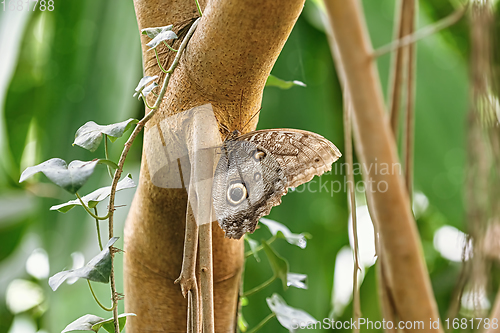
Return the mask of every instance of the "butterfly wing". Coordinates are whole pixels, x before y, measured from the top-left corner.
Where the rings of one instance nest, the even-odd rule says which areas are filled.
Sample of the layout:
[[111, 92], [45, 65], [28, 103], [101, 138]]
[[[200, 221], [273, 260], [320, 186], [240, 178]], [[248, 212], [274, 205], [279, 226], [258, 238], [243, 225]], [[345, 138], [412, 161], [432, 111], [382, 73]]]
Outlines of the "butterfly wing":
[[221, 152], [221, 156], [215, 172], [212, 191], [215, 214], [221, 227], [225, 232], [226, 237], [239, 239], [247, 232], [252, 233], [256, 228], [259, 218], [269, 214], [272, 207], [281, 203], [281, 196], [287, 192], [287, 181], [284, 173], [280, 165], [272, 155], [265, 149], [247, 141], [236, 141], [230, 140], [224, 142]]
[[287, 179], [287, 187], [296, 187], [311, 180], [316, 175], [320, 175], [327, 171], [330, 171], [333, 163], [342, 155], [336, 146], [328, 140], [318, 134], [302, 130], [290, 129], [272, 129], [270, 130], [261, 130], [250, 132], [238, 137], [236, 141], [248, 141], [269, 152], [276, 160], [280, 165]]

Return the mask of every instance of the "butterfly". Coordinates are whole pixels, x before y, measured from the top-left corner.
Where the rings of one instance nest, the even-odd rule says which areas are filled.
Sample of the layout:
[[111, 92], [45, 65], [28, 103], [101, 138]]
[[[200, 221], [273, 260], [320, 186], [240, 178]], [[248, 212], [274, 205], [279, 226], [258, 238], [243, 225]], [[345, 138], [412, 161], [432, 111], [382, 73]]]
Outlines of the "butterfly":
[[311, 180], [315, 175], [319, 176], [325, 172], [331, 170], [331, 165], [342, 155], [337, 147], [332, 143], [320, 135], [312, 132], [294, 129], [266, 129], [254, 131], [241, 135], [239, 131], [233, 131], [223, 143], [221, 149], [220, 159], [215, 170], [212, 191], [215, 214], [219, 224], [228, 238], [240, 239], [244, 234], [254, 232], [261, 217], [269, 214], [272, 207], [280, 204], [282, 196], [286, 194], [289, 188], [294, 188]]

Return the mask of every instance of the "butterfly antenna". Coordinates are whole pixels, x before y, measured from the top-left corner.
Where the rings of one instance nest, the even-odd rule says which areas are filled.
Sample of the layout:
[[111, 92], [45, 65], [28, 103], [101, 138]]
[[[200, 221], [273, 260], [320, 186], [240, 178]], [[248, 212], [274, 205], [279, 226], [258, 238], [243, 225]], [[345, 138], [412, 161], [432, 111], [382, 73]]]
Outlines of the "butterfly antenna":
[[239, 124], [240, 126], [240, 131], [243, 131], [242, 124], [242, 119], [241, 115], [242, 107], [242, 103], [244, 90], [242, 88], [240, 100], [239, 118], [240, 124]]
[[219, 120], [218, 118], [222, 118], [223, 121], [224, 119], [224, 118], [222, 114], [214, 111], [215, 117], [219, 126], [223, 129], [229, 133], [231, 133], [230, 129], [220, 121]]
[[245, 125], [241, 130], [242, 133], [247, 126], [248, 126], [255, 116], [257, 116], [260, 112], [262, 108], [262, 106], [257, 112], [253, 114], [251, 118], [249, 119]]
[[220, 127], [221, 127], [225, 130], [230, 133], [230, 131], [228, 127], [222, 123], [219, 123]]

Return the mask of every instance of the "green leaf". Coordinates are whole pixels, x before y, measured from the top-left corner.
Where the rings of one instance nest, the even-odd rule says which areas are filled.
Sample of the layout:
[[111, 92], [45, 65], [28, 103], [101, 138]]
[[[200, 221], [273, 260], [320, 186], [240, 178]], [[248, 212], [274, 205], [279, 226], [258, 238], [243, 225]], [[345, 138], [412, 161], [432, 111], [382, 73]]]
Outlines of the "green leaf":
[[248, 324], [244, 318], [242, 313], [240, 312], [238, 316], [238, 326], [240, 331], [244, 333], [245, 332], [248, 330]]
[[141, 30], [142, 35], [146, 35], [152, 39], [153, 39], [159, 34], [166, 31], [171, 31], [173, 27], [173, 25], [167, 25], [169, 26], [160, 27], [146, 28]]
[[98, 316], [87, 314], [77, 319], [71, 323], [66, 326], [66, 327], [61, 333], [76, 331], [91, 331], [98, 332], [92, 328], [93, 325], [103, 320], [104, 319]]
[[306, 87], [306, 84], [300, 81], [295, 80], [293, 81], [286, 81], [278, 78], [271, 74], [270, 74], [267, 79], [265, 86], [272, 86], [277, 87], [283, 89], [289, 89], [294, 86], [299, 86]]
[[145, 45], [149, 46], [152, 49], [156, 48], [162, 41], [170, 40], [179, 38], [176, 35], [173, 31], [169, 30], [165, 30], [156, 35], [150, 42]]
[[94, 159], [93, 161], [85, 162], [77, 160], [71, 162], [68, 166], [64, 160], [57, 158], [53, 158], [38, 165], [26, 168], [21, 175], [19, 182], [22, 182], [36, 173], [41, 172], [45, 174], [52, 182], [68, 191], [69, 192], [74, 194], [81, 188], [90, 177], [94, 171], [95, 167], [98, 163], [104, 163], [103, 160]]
[[148, 84], [158, 78], [158, 76], [152, 76], [154, 77], [148, 76], [142, 77], [135, 89], [135, 92], [133, 96], [134, 97], [136, 97], [139, 93], [139, 98], [141, 97], [140, 94], [145, 88], [146, 86], [150, 87], [151, 85], [148, 86]]
[[289, 266], [287, 261], [276, 253], [263, 239], [262, 243], [263, 247], [268, 258], [275, 276], [281, 279], [283, 284], [283, 288], [286, 290], [288, 286], [287, 285], [288, 281], [287, 276], [289, 270]]
[[[96, 332], [102, 327], [107, 331], [111, 333], [114, 333], [114, 319], [112, 316], [112, 318], [106, 320], [102, 320], [102, 321], [97, 323], [92, 326], [92, 330]], [[121, 314], [118, 316], [119, 328], [121, 332], [125, 326], [126, 322], [127, 316], [136, 316], [136, 314], [132, 313], [123, 313], [125, 314]]]
[[119, 123], [107, 125], [99, 125], [92, 121], [88, 122], [82, 126], [77, 130], [73, 144], [93, 152], [98, 148], [102, 140], [103, 133], [109, 137], [111, 142], [113, 142], [118, 138], [122, 136], [124, 132], [128, 130], [132, 124], [138, 123], [138, 120], [131, 118], [127, 120]]
[[291, 332], [295, 332], [296, 328], [299, 323], [305, 326], [310, 322], [313, 323], [318, 321], [305, 311], [288, 306], [281, 296], [275, 293], [270, 298], [266, 298], [267, 303], [271, 311], [276, 314], [276, 316], [281, 325], [287, 329]]
[[88, 264], [82, 268], [60, 272], [56, 274], [49, 279], [49, 285], [54, 291], [67, 279], [73, 277], [80, 278], [84, 278], [92, 281], [104, 283], [108, 283], [111, 271], [111, 255], [109, 249], [118, 239], [118, 237], [113, 237], [108, 242], [104, 250], [102, 251], [96, 256], [90, 260]]
[[[98, 203], [106, 199], [110, 194], [111, 190], [111, 186], [107, 186], [96, 190], [86, 196], [82, 197], [82, 201], [90, 208], [96, 207]], [[50, 210], [56, 210], [60, 212], [65, 213], [73, 208], [78, 205], [81, 206], [80, 200], [76, 199], [62, 204], [56, 205], [51, 207]], [[132, 179], [131, 175], [129, 173], [125, 178], [120, 181], [117, 185], [116, 192], [124, 189], [134, 188], [136, 186]]]
[[250, 247], [252, 254], [257, 262], [260, 262], [260, 258], [259, 258], [257, 249], [258, 245], [258, 242], [251, 238], [246, 234], [245, 234], [244, 238], [248, 243]]
[[144, 96], [148, 96], [151, 92], [151, 91], [157, 87], [158, 87], [158, 84], [155, 82], [153, 82], [153, 83], [144, 88], [142, 92]]
[[263, 224], [267, 226], [271, 233], [271, 234], [284, 239], [290, 244], [298, 246], [303, 249], [306, 248], [307, 244], [306, 238], [311, 238], [307, 233], [296, 234], [292, 233], [286, 226], [278, 222], [265, 218], [261, 218], [260, 221]]
[[287, 286], [292, 286], [301, 289], [307, 289], [307, 284], [306, 286], [305, 280], [307, 279], [307, 275], [303, 274], [293, 273], [289, 272], [287, 275]]

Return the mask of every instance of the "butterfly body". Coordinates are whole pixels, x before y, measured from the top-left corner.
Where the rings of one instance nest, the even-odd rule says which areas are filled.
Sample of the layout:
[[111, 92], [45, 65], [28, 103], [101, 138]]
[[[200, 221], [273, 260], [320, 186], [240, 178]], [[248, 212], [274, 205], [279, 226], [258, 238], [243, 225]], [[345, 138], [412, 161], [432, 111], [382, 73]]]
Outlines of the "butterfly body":
[[331, 142], [319, 135], [311, 132], [291, 129], [256, 130], [240, 136], [236, 130], [225, 140], [221, 149], [221, 156], [215, 172], [212, 191], [215, 213], [221, 227], [226, 232], [226, 237], [239, 239], [246, 233], [255, 231], [259, 218], [269, 214], [272, 207], [280, 204], [282, 196], [287, 193], [288, 188], [298, 186], [327, 171], [331, 170], [331, 165], [342, 155], [339, 151]]

